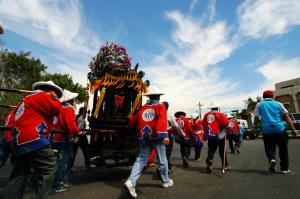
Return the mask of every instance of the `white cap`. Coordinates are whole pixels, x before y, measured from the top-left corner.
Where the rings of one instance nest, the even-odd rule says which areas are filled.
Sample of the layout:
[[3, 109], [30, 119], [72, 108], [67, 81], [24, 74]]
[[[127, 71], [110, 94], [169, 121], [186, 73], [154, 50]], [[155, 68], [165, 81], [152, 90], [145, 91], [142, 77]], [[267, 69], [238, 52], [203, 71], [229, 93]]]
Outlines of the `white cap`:
[[219, 104], [215, 102], [211, 102], [210, 107], [207, 107], [211, 109], [214, 108], [219, 108], [222, 106], [220, 105]]
[[62, 102], [66, 102], [75, 98], [78, 96], [78, 93], [74, 93], [65, 89], [63, 91], [63, 95], [61, 99], [59, 100]]
[[156, 86], [152, 86], [150, 87], [148, 92], [144, 94], [144, 96], [159, 95], [164, 95], [164, 93], [162, 93]]
[[233, 118], [233, 116], [229, 113], [227, 113], [226, 116], [228, 119]]
[[54, 91], [58, 97], [59, 98], [61, 98], [63, 93], [63, 90], [57, 85], [52, 81], [41, 81], [37, 82], [36, 81], [33, 85], [32, 83], [32, 89], [35, 90], [45, 90], [46, 88]]

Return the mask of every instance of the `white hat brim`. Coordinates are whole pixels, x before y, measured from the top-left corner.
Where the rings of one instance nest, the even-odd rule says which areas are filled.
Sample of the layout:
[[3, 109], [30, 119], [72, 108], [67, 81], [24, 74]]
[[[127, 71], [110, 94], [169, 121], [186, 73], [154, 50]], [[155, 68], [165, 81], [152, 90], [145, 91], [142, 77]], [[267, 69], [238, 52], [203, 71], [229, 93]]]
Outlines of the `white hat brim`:
[[32, 89], [35, 90], [36, 90], [40, 87], [44, 87], [42, 86], [53, 88], [53, 91], [57, 94], [58, 98], [61, 98], [63, 94], [63, 90], [57, 85], [55, 84], [51, 84], [47, 82], [41, 81], [40, 82], [36, 82], [32, 85]]

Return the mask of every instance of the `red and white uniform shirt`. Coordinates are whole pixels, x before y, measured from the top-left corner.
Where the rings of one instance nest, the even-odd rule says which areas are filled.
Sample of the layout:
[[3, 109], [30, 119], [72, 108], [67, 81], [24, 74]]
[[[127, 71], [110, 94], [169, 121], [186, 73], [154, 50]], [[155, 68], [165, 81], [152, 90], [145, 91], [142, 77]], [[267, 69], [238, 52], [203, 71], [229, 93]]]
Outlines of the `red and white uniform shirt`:
[[151, 101], [143, 106], [141, 108], [136, 115], [132, 116], [129, 121], [129, 128], [132, 128], [137, 127], [138, 131], [138, 136], [140, 140], [142, 145], [148, 143], [148, 141], [153, 140], [162, 140], [162, 138], [168, 138], [167, 125], [167, 112], [164, 104], [160, 103], [157, 101]]
[[[184, 132], [183, 137], [185, 140], [189, 140], [190, 136], [193, 136], [193, 131], [192, 126], [188, 118], [182, 117], [178, 117], [180, 118], [176, 118], [176, 122], [177, 122], [179, 126], [182, 130]], [[180, 135], [181, 137], [183, 136], [181, 135]]]
[[194, 136], [195, 143], [199, 143], [197, 142], [203, 143], [204, 141], [204, 133], [202, 125], [202, 120], [199, 119], [199, 120], [194, 121], [192, 125]]
[[226, 128], [227, 135], [234, 135], [238, 136], [239, 132], [239, 126], [238, 122], [234, 119], [230, 119], [229, 122], [227, 129]]
[[58, 115], [61, 111], [62, 108], [61, 103], [58, 98], [46, 93], [42, 91], [37, 91], [36, 93], [26, 96], [19, 104], [15, 113], [14, 119], [13, 140], [13, 147], [16, 154], [21, 154], [29, 152], [43, 147], [49, 145], [49, 141], [44, 135], [48, 127], [46, 123], [46, 118], [50, 118], [54, 115]]
[[208, 140], [220, 139], [224, 137], [220, 137], [219, 134], [221, 135], [224, 128], [226, 128], [229, 122], [227, 118], [223, 113], [216, 111], [211, 111], [207, 113], [206, 113], [203, 119], [203, 128], [206, 136]]
[[53, 125], [52, 129], [55, 130], [64, 130], [67, 132], [65, 133], [53, 133], [50, 138], [52, 142], [51, 143], [54, 148], [68, 147], [70, 144], [73, 136], [78, 134], [81, 132], [77, 125], [76, 120], [74, 109], [69, 103], [63, 103], [62, 110], [59, 116], [54, 116], [52, 122], [53, 120]]

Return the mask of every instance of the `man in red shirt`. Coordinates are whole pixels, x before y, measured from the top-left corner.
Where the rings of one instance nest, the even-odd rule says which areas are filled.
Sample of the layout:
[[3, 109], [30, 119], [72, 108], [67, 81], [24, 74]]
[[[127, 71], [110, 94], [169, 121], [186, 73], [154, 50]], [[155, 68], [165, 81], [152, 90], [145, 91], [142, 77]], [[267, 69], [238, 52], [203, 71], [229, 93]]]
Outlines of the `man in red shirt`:
[[159, 102], [161, 93], [157, 91], [151, 91], [144, 96], [148, 96], [150, 100], [138, 111], [138, 113], [131, 117], [129, 123], [129, 128], [137, 127], [138, 131], [138, 136], [140, 143], [140, 151], [138, 156], [134, 164], [130, 175], [124, 185], [132, 197], [137, 197], [135, 190], [136, 182], [140, 176], [142, 171], [146, 164], [151, 150], [151, 148], [155, 148], [160, 167], [160, 173], [162, 181], [162, 187], [166, 188], [173, 185], [173, 181], [168, 177], [168, 164], [166, 156], [166, 147], [169, 143], [168, 133], [167, 128], [167, 111], [165, 105]]
[[74, 99], [78, 96], [78, 93], [73, 93], [65, 89], [63, 90], [63, 96], [60, 100], [62, 103], [62, 110], [59, 115], [54, 117], [53, 124], [53, 128], [51, 129], [58, 130], [63, 130], [67, 132], [62, 134], [55, 133], [50, 135], [50, 141], [53, 149], [57, 150], [57, 159], [56, 163], [57, 165], [57, 169], [53, 183], [51, 193], [56, 193], [60, 192], [65, 191], [64, 185], [66, 186], [69, 182], [69, 173], [68, 164], [73, 152], [72, 147], [72, 139], [74, 135], [78, 135], [81, 132], [77, 125], [75, 115], [74, 109], [72, 105], [74, 103]]
[[27, 179], [32, 169], [33, 169], [38, 177], [37, 187], [35, 185], [35, 198], [47, 198], [52, 183], [56, 168], [56, 157], [50, 146], [49, 140], [43, 136], [48, 127], [46, 121], [53, 116], [58, 115], [61, 111], [62, 108], [59, 99], [62, 95], [62, 89], [51, 81], [46, 82], [42, 81], [33, 84], [32, 89], [36, 91], [23, 98], [16, 110], [14, 118], [14, 127], [12, 135], [12, 148], [14, 155], [14, 167], [11, 173], [8, 186], [5, 188], [0, 198], [10, 199], [23, 198]]
[[193, 130], [190, 122], [188, 118], [184, 117], [186, 116], [186, 113], [182, 111], [179, 111], [174, 114], [174, 115], [179, 126], [182, 130], [185, 133], [177, 135], [179, 136], [179, 138], [180, 150], [183, 163], [183, 167], [185, 168], [189, 167], [188, 159], [190, 154], [191, 149], [190, 144], [190, 137], [193, 137]]
[[193, 116], [192, 121], [192, 127], [194, 136], [194, 140], [195, 156], [195, 161], [200, 161], [201, 151], [204, 141], [204, 134], [202, 125], [202, 121], [199, 117], [199, 115], [195, 116]]
[[235, 150], [238, 154], [239, 152], [239, 126], [238, 122], [234, 119], [232, 115], [228, 113], [227, 115], [226, 115], [229, 120], [229, 122], [228, 126], [226, 130], [227, 134], [227, 138], [229, 143], [229, 147], [231, 151], [231, 153], [235, 153]]
[[218, 147], [219, 149], [219, 154], [222, 161], [222, 169], [227, 169], [228, 167], [227, 157], [225, 151], [225, 134], [224, 130], [228, 125], [229, 122], [227, 118], [223, 113], [219, 112], [219, 108], [220, 106], [213, 102], [212, 104], [211, 102], [211, 111], [209, 112], [204, 115], [203, 123], [203, 127], [205, 134], [206, 137], [208, 141], [208, 153], [206, 161], [207, 165], [207, 173], [211, 173], [212, 172], [213, 158]]

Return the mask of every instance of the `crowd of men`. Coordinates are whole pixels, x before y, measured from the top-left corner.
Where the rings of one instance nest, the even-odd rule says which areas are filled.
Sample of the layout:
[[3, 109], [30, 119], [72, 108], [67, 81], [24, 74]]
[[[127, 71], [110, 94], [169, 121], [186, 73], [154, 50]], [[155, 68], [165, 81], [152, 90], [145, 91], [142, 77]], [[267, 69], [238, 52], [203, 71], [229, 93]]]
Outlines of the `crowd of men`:
[[[6, 118], [6, 126], [14, 127], [12, 131], [7, 131], [1, 145], [0, 156], [0, 167], [4, 164], [10, 151], [13, 155], [13, 168], [8, 184], [0, 193], [0, 198], [23, 198], [26, 185], [29, 179], [34, 187], [34, 198], [47, 198], [49, 194], [61, 192], [68, 186], [70, 169], [74, 163], [74, 158], [80, 142], [84, 145], [85, 139], [74, 143], [74, 137], [81, 134], [80, 127], [84, 128], [83, 108], [79, 110], [79, 114], [76, 119], [72, 105], [78, 94], [62, 89], [51, 81], [42, 81], [32, 84], [33, 93], [23, 98], [18, 105]], [[221, 113], [218, 104], [212, 103], [209, 112], [205, 114], [203, 120], [198, 116], [187, 118], [185, 111], [178, 111], [173, 116], [167, 113], [169, 102], [160, 102], [160, 97], [163, 93], [156, 91], [151, 91], [145, 94], [149, 99], [146, 104], [139, 109], [129, 120], [128, 128], [137, 128], [140, 148], [138, 156], [132, 168], [130, 175], [124, 185], [126, 189], [132, 197], [137, 197], [135, 189], [137, 181], [146, 166], [153, 164], [155, 154], [159, 165], [157, 172], [162, 182], [162, 187], [167, 188], [173, 185], [174, 181], [168, 177], [173, 171], [171, 157], [174, 139], [180, 146], [180, 151], [184, 168], [188, 168], [192, 142], [195, 149], [195, 161], [199, 161], [201, 156], [201, 150], [205, 141], [207, 140], [208, 151], [206, 159], [207, 173], [211, 173], [213, 169], [213, 161], [215, 152], [219, 149], [219, 154], [222, 164], [222, 172], [230, 168], [225, 151], [227, 139], [232, 153], [239, 153], [243, 130], [242, 126], [229, 114]], [[290, 173], [287, 146], [287, 135], [283, 119], [290, 125], [294, 137], [296, 132], [292, 122], [282, 104], [274, 100], [273, 91], [264, 91], [263, 96], [264, 100], [257, 104], [255, 111], [255, 130], [260, 118], [265, 149], [269, 162], [269, 171], [274, 173], [277, 161], [275, 158], [276, 144], [279, 148], [280, 161], [280, 169], [282, 173]], [[91, 165], [87, 157], [85, 161], [86, 166]]]
[[[33, 92], [25, 97], [18, 103], [17, 108], [12, 111], [6, 116], [5, 125], [12, 128], [12, 130], [7, 130], [1, 144], [0, 161], [1, 168], [6, 161], [10, 153], [12, 154], [13, 169], [9, 179], [8, 185], [0, 192], [0, 198], [11, 199], [23, 198], [25, 189], [29, 181], [32, 185], [33, 191], [33, 198], [47, 198], [49, 194], [61, 192], [68, 186], [70, 169], [72, 168], [75, 157], [73, 150], [74, 146], [73, 141], [75, 136], [81, 134], [81, 132], [76, 121], [74, 108], [73, 107], [74, 99], [79, 95], [62, 88], [50, 81], [40, 81], [32, 85]], [[79, 121], [83, 119], [80, 113], [76, 120]], [[82, 122], [79, 126], [84, 129]]]
[[[149, 166], [153, 165], [153, 159], [155, 152], [159, 166], [157, 172], [162, 181], [162, 187], [167, 188], [173, 185], [174, 181], [167, 176], [172, 172], [172, 165], [170, 161], [170, 157], [172, 150], [174, 134], [179, 145], [184, 168], [190, 167], [188, 161], [191, 149], [190, 138], [194, 140], [195, 154], [195, 160], [200, 160], [201, 149], [205, 140], [207, 140], [208, 151], [206, 159], [207, 173], [213, 172], [213, 160], [216, 150], [219, 149], [219, 154], [222, 164], [222, 172], [230, 168], [225, 150], [227, 138], [229, 142], [229, 147], [232, 153], [240, 153], [240, 146], [242, 138], [243, 128], [230, 114], [226, 115], [219, 110], [220, 106], [212, 102], [209, 112], [205, 114], [203, 120], [194, 118], [190, 120], [186, 117], [186, 113], [180, 110], [174, 114], [176, 123], [172, 116], [167, 114], [167, 110], [168, 106], [166, 102], [160, 103], [160, 96], [164, 94], [155, 90], [146, 94], [149, 98], [149, 100], [130, 121], [129, 126], [138, 128], [140, 143], [140, 152], [134, 164], [130, 175], [124, 185], [129, 194], [133, 197], [138, 197], [135, 189], [137, 181], [148, 162]], [[287, 111], [281, 103], [274, 100], [274, 95], [272, 91], [268, 90], [263, 93], [263, 101], [257, 104], [254, 112], [255, 116], [255, 121], [253, 131], [257, 130], [259, 119], [261, 120], [261, 126], [265, 150], [269, 163], [269, 172], [274, 173], [276, 169], [275, 167], [277, 162], [275, 157], [276, 145], [279, 149], [280, 163], [280, 171], [284, 174], [290, 173], [289, 166], [288, 151], [287, 147], [288, 137], [284, 120], [289, 124], [293, 136], [296, 137], [296, 131]]]

